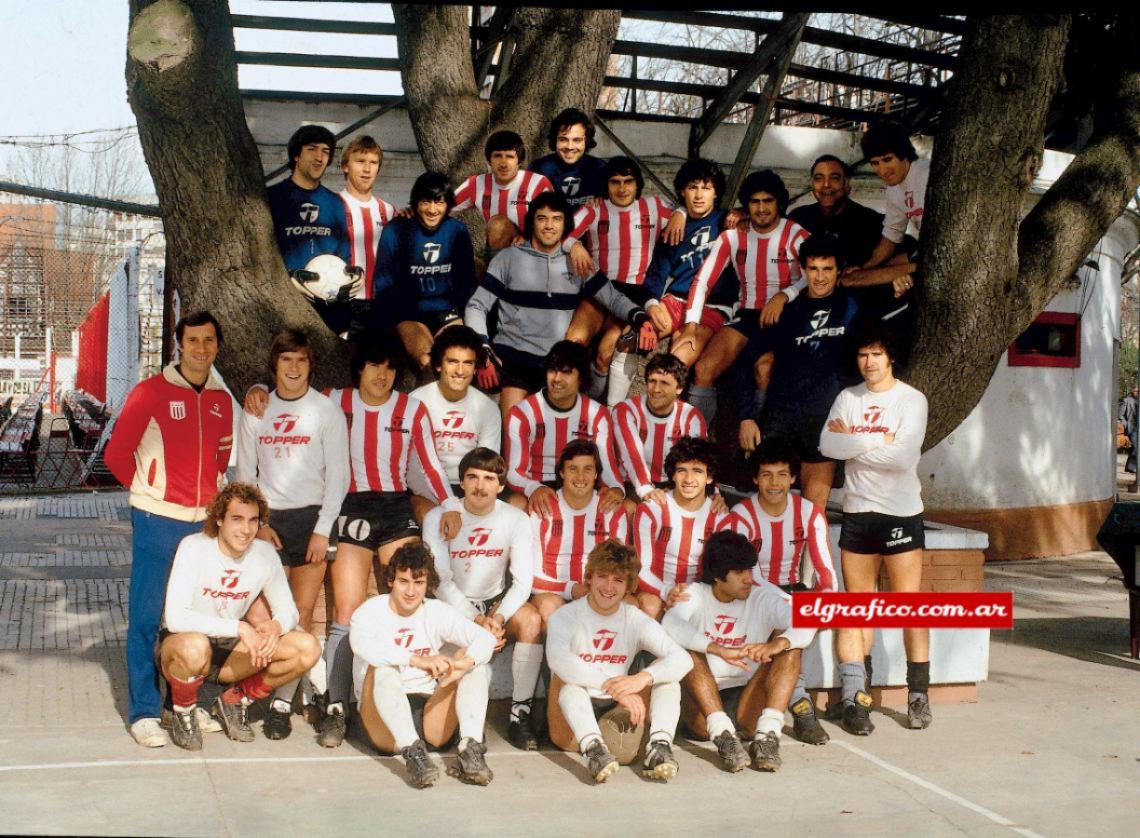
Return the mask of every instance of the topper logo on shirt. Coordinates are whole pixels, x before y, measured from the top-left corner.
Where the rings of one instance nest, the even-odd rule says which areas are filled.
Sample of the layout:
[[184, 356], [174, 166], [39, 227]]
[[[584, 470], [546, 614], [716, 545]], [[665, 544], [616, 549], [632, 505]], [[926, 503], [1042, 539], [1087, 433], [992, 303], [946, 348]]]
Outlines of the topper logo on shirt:
[[915, 204], [914, 197], [914, 192], [911, 190], [906, 190], [904, 193], [904, 200], [905, 204], [908, 209], [913, 209]]
[[171, 401], [169, 404], [169, 414], [172, 420], [183, 420], [186, 416], [186, 403], [183, 401]]
[[714, 625], [718, 633], [723, 634], [727, 634], [733, 631], [737, 622], [737, 617], [730, 615], [718, 614], [714, 620]]
[[789, 255], [787, 249], [781, 247], [775, 255], [769, 260], [774, 264], [788, 264], [798, 262], [797, 257]]
[[883, 410], [883, 408], [876, 406], [869, 406], [864, 412], [864, 421], [871, 425], [876, 425], [881, 421]]
[[405, 627], [397, 630], [396, 636], [393, 639], [395, 645], [404, 648], [410, 648], [414, 638], [414, 630], [410, 628]]
[[311, 223], [316, 221], [319, 216], [320, 209], [317, 204], [307, 202], [302, 204], [299, 210], [299, 216], [304, 222]]
[[823, 327], [827, 322], [831, 310], [817, 310], [813, 315], [810, 321], [813, 330], [817, 330]]
[[287, 414], [280, 414], [273, 422], [273, 427], [276, 432], [280, 434], [289, 434], [294, 428], [300, 416], [285, 413]]
[[574, 176], [565, 176], [562, 180], [562, 192], [568, 197], [573, 197], [578, 195], [581, 183], [581, 178]]
[[220, 406], [217, 402], [211, 405], [209, 412], [210, 415], [218, 419], [223, 419]]
[[441, 249], [441, 245], [436, 242], [425, 242], [423, 249], [423, 259], [429, 264], [436, 264], [439, 260]]
[[465, 415], [462, 411], [454, 410], [448, 410], [441, 418], [441, 423], [445, 428], [456, 429], [462, 426], [464, 421]]
[[592, 640], [593, 647], [600, 652], [604, 652], [609, 650], [613, 647], [616, 636], [616, 632], [605, 629], [600, 629], [595, 635]]
[[707, 246], [711, 238], [711, 225], [705, 225], [696, 230], [689, 240], [690, 244], [700, 249]]
[[889, 433], [889, 428], [882, 424], [884, 409], [883, 407], [872, 405], [865, 408], [863, 414], [865, 424], [855, 426], [851, 429], [853, 433]]
[[468, 537], [469, 544], [475, 547], [481, 547], [485, 545], [489, 539], [492, 531], [489, 529], [480, 527], [474, 529]]
[[220, 584], [223, 588], [232, 589], [236, 587], [241, 573], [241, 571], [232, 569], [224, 570], [220, 580]]

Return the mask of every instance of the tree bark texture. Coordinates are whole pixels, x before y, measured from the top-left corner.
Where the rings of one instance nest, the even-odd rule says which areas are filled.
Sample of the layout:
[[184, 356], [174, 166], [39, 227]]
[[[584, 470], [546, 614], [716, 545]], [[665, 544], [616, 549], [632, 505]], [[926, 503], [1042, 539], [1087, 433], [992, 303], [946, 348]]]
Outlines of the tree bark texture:
[[971, 18], [935, 142], [923, 224], [921, 271], [914, 346], [907, 378], [929, 397], [930, 415], [925, 447], [930, 448], [958, 426], [980, 400], [1004, 351], [1063, 286], [1122, 211], [1140, 183], [1140, 75], [1132, 71], [1104, 83], [1118, 85], [1117, 112], [1110, 128], [1092, 140], [1023, 220], [1022, 203], [1038, 170], [1044, 149], [1044, 128], [1051, 101], [1059, 88], [1071, 20], [1069, 16], [991, 16]]
[[289, 281], [274, 236], [257, 147], [247, 126], [238, 88], [232, 24], [226, 0], [131, 0], [126, 73], [129, 101], [137, 119], [141, 144], [158, 196], [167, 244], [167, 278], [179, 292], [183, 313], [206, 308], [220, 321], [227, 342], [216, 363], [229, 386], [239, 398], [250, 383], [265, 379], [265, 366], [272, 337], [285, 327], [305, 328], [317, 345], [317, 385], [346, 383], [347, 369], [343, 347]]

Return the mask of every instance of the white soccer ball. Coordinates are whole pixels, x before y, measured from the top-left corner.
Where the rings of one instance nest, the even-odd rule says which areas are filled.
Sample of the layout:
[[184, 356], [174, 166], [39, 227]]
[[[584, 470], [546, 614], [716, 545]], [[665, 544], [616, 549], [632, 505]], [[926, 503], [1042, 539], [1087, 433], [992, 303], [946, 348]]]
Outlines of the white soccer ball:
[[302, 271], [295, 271], [291, 276], [296, 287], [306, 296], [328, 302], [336, 300], [346, 286], [353, 286], [351, 296], [356, 297], [362, 296], [363, 290], [359, 281], [362, 273], [359, 269], [349, 267], [344, 260], [333, 254], [324, 254], [315, 257], [308, 262]]

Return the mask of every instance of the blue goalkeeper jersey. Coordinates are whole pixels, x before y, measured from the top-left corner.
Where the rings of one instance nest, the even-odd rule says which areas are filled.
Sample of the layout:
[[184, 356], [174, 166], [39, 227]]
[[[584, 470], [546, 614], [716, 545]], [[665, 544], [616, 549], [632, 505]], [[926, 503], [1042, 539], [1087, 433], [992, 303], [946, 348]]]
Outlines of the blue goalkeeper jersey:
[[267, 188], [267, 197], [278, 245], [287, 270], [303, 269], [313, 257], [332, 253], [348, 262], [351, 255], [344, 204], [338, 195], [320, 184], [314, 189], [304, 189], [289, 178]]
[[[659, 242], [656, 247], [645, 277], [644, 287], [654, 298], [659, 299], [666, 294], [686, 299], [693, 281], [705, 259], [723, 230], [726, 212], [715, 210], [703, 218], [686, 220], [683, 240], [675, 246]], [[733, 265], [727, 264], [706, 304], [731, 307], [739, 300], [739, 282]]]
[[530, 165], [529, 169], [546, 177], [555, 189], [561, 192], [575, 209], [581, 206], [591, 197], [605, 198], [607, 194], [607, 185], [602, 179], [602, 170], [606, 164], [605, 160], [585, 153], [575, 165], [567, 166], [556, 152], [534, 160]]
[[381, 307], [390, 305], [398, 320], [415, 319], [416, 315], [453, 310], [461, 314], [474, 290], [474, 263], [472, 243], [466, 226], [455, 218], [445, 218], [434, 231], [428, 231], [414, 218], [398, 217], [385, 226], [379, 242], [373, 288], [373, 297]]

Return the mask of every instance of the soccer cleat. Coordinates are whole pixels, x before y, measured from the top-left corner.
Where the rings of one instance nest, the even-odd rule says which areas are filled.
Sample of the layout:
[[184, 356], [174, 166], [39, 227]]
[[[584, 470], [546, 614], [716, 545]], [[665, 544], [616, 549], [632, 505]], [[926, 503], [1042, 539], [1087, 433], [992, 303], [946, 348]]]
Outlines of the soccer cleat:
[[588, 771], [596, 783], [600, 784], [617, 772], [620, 766], [617, 759], [609, 751], [601, 740], [596, 740], [584, 753], [587, 763]]
[[198, 751], [202, 749], [203, 742], [201, 730], [199, 726], [195, 707], [183, 712], [172, 710], [170, 734], [171, 739], [177, 746], [190, 751]]
[[166, 746], [167, 738], [160, 725], [159, 719], [153, 718], [142, 718], [131, 724], [130, 732], [136, 743], [144, 747], [153, 748]]
[[448, 768], [448, 774], [466, 783], [483, 786], [489, 785], [493, 778], [493, 773], [486, 763], [485, 758], [486, 747], [484, 743], [469, 739], [464, 749], [458, 751], [458, 757], [455, 764]]
[[263, 735], [269, 740], [281, 740], [287, 738], [292, 732], [291, 713], [289, 709], [281, 710], [278, 705], [278, 701], [274, 700], [267, 709], [263, 725]]
[[930, 726], [932, 719], [928, 696], [925, 692], [913, 692], [908, 695], [908, 720], [910, 729], [919, 730]]
[[752, 765], [756, 770], [768, 772], [777, 772], [783, 763], [779, 751], [779, 737], [774, 733], [770, 732], [762, 735], [758, 735], [749, 743], [749, 750], [752, 761]]
[[642, 775], [667, 782], [675, 776], [679, 769], [679, 765], [673, 755], [670, 743], [663, 741], [650, 741], [642, 768]]
[[[220, 732], [222, 728], [221, 724], [215, 719], [205, 707], [197, 705], [194, 710], [199, 729], [203, 734], [208, 733]], [[171, 708], [163, 707], [160, 725], [163, 729], [170, 731], [174, 724], [174, 712]]]
[[712, 740], [717, 748], [721, 763], [721, 767], [730, 772], [738, 772], [748, 765], [749, 757], [737, 735], [731, 731], [725, 731]]
[[416, 788], [423, 788], [433, 785], [439, 777], [439, 770], [430, 760], [423, 740], [417, 739], [412, 745], [401, 749], [401, 755], [405, 761], [409, 776], [409, 783]]
[[347, 721], [343, 710], [343, 706], [339, 703], [334, 703], [328, 707], [327, 711], [323, 718], [319, 720], [315, 727], [318, 733], [317, 742], [321, 747], [335, 748], [341, 745], [346, 735], [347, 729]]
[[535, 728], [530, 706], [528, 702], [518, 710], [518, 720], [510, 722], [508, 730], [508, 739], [511, 745], [522, 750], [537, 750], [539, 746], [538, 736]]
[[871, 697], [866, 692], [858, 691], [855, 696], [855, 700], [842, 703], [842, 726], [850, 734], [862, 736], [868, 735], [875, 729], [869, 714], [871, 703]]
[[829, 741], [829, 736], [817, 719], [814, 707], [809, 699], [803, 697], [790, 708], [793, 718], [793, 734], [798, 741], [812, 745], [823, 745]]
[[314, 693], [311, 698], [311, 702], [304, 707], [304, 715], [309, 724], [315, 728], [326, 715], [329, 703], [328, 696], [328, 692], [322, 693]]
[[249, 724], [247, 707], [243, 702], [225, 703], [220, 696], [214, 701], [213, 713], [220, 723], [225, 734], [232, 740], [242, 742], [253, 742], [255, 735]]

